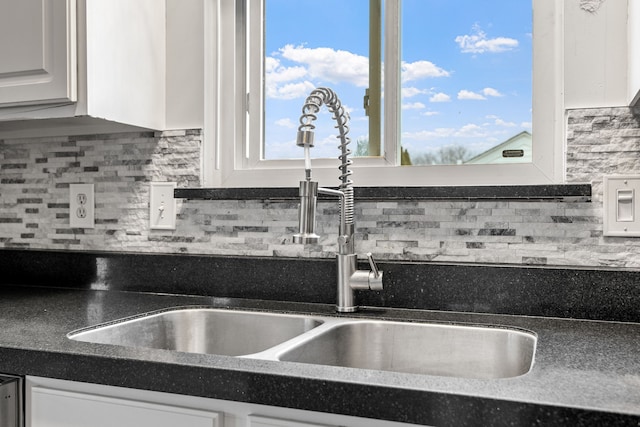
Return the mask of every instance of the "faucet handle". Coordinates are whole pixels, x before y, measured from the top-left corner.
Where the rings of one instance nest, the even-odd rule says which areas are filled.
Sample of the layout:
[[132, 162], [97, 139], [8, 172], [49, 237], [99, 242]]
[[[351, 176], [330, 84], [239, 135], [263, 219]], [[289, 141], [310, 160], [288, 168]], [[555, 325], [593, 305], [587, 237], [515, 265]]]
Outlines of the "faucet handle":
[[374, 259], [372, 253], [370, 253], [370, 252], [366, 254], [369, 264], [373, 273], [374, 278], [376, 279], [380, 276], [380, 272]]
[[[366, 253], [371, 269], [372, 270], [357, 270], [353, 272], [349, 278], [349, 285], [352, 289], [363, 290], [383, 290], [383, 285], [382, 281], [383, 277], [383, 272], [379, 270], [373, 258], [371, 253]], [[353, 266], [355, 269], [355, 255], [348, 255], [347, 257], [353, 257], [354, 264]]]
[[367, 253], [366, 255], [369, 262], [371, 268], [371, 272], [369, 274], [369, 289], [374, 290], [383, 290], [382, 273], [378, 268], [376, 263], [371, 253]]

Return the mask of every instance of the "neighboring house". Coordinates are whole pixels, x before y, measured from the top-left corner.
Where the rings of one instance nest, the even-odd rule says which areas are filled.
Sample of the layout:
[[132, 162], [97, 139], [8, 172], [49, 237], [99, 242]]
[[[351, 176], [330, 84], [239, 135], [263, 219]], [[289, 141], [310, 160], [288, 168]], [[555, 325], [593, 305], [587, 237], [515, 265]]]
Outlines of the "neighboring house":
[[527, 130], [522, 132], [510, 138], [504, 142], [464, 162], [466, 164], [485, 164], [508, 163], [528, 163], [532, 161], [532, 135]]

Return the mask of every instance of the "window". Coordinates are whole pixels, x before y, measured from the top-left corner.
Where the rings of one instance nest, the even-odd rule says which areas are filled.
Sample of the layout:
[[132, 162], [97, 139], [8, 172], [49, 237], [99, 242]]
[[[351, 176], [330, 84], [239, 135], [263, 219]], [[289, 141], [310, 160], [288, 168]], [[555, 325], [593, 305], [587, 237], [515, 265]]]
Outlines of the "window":
[[[291, 158], [301, 158], [302, 151], [291, 142], [295, 137], [300, 113], [304, 100], [313, 89], [322, 85], [331, 87], [340, 97], [342, 104], [349, 110], [352, 145], [369, 134], [368, 121], [363, 104], [365, 92], [371, 86], [369, 69], [370, 43], [369, 39], [370, 3], [379, 3], [371, 0], [297, 0], [293, 8], [290, 0], [265, 0], [264, 51], [264, 131], [261, 135], [264, 148], [263, 158], [267, 160]], [[333, 126], [320, 126], [316, 130], [314, 158], [336, 158], [336, 140]], [[328, 123], [328, 112], [324, 108], [320, 113], [322, 123]]]
[[[451, 0], [367, 0], [339, 1], [332, 8], [333, 1], [302, 0], [293, 7], [279, 8], [284, 0], [239, 1], [223, 0], [213, 7], [211, 24], [209, 74], [216, 78], [209, 89], [211, 102], [208, 108], [209, 123], [205, 127], [205, 185], [228, 187], [296, 186], [303, 177], [302, 149], [295, 145], [297, 123], [304, 99], [315, 84], [309, 79], [292, 79], [281, 85], [285, 78], [310, 72], [303, 65], [326, 55], [325, 67], [340, 65], [338, 54], [349, 55], [341, 60], [357, 63], [360, 58], [375, 57], [375, 40], [381, 40], [380, 61], [370, 59], [368, 70], [363, 64], [347, 69], [353, 86], [363, 91], [369, 86], [369, 105], [380, 106], [380, 113], [369, 111], [373, 128], [368, 127], [363, 103], [339, 87], [340, 80], [331, 80], [330, 72], [338, 69], [315, 70], [316, 74], [326, 73], [318, 81], [334, 89], [352, 112], [351, 150], [363, 157], [353, 157], [353, 178], [355, 186], [500, 185], [557, 183], [562, 180], [562, 159], [563, 117], [561, 81], [561, 23], [557, 1], [533, 0], [533, 80], [532, 123], [505, 116], [476, 112], [477, 119], [491, 120], [516, 132], [503, 134], [509, 148], [505, 153], [516, 157], [491, 157], [479, 146], [462, 158], [446, 161], [434, 160], [435, 146], [430, 153], [420, 153], [411, 139], [419, 137], [421, 131], [410, 126], [441, 121], [443, 125], [433, 130], [422, 128], [422, 137], [448, 133], [445, 119], [426, 107], [425, 99], [434, 102], [453, 96], [471, 101], [506, 101], [505, 93], [514, 94], [517, 90], [483, 85], [447, 93], [435, 84], [431, 87], [413, 85], [417, 73], [428, 71], [443, 76], [456, 71], [424, 59], [412, 47], [438, 46], [438, 39], [424, 41], [424, 25], [435, 25], [440, 8]], [[461, 50], [466, 49], [470, 59], [482, 49], [513, 49], [516, 38], [491, 36], [482, 25], [491, 26], [489, 21], [476, 22], [469, 16], [469, 32], [453, 38]], [[338, 149], [323, 149], [319, 142], [312, 152], [314, 177], [324, 186], [337, 186]], [[278, 39], [269, 28], [274, 13], [289, 13], [286, 29], [291, 33], [299, 29], [320, 42], [306, 44]], [[318, 118], [316, 141], [332, 140], [334, 128], [328, 116]], [[519, 147], [525, 147], [531, 126], [535, 129], [532, 156], [520, 158]], [[415, 20], [425, 3], [430, 3], [435, 20]], [[284, 103], [298, 90], [305, 95], [293, 99], [298, 108], [293, 114]], [[380, 156], [368, 152], [376, 133], [380, 132]], [[500, 79], [512, 82], [532, 78], [510, 71]], [[502, 7], [519, 5], [528, 0], [492, 0]], [[368, 23], [381, 33], [357, 30]], [[323, 33], [345, 35], [330, 42]], [[477, 122], [465, 130], [471, 133], [483, 124]], [[381, 88], [372, 77], [379, 76], [385, 81]], [[511, 114], [515, 108], [503, 105], [503, 111]], [[523, 62], [514, 54], [510, 56], [513, 62]], [[420, 108], [422, 115], [410, 114]], [[314, 5], [316, 10], [299, 3]], [[508, 163], [494, 164], [507, 158]], [[496, 145], [502, 141], [495, 135]]]

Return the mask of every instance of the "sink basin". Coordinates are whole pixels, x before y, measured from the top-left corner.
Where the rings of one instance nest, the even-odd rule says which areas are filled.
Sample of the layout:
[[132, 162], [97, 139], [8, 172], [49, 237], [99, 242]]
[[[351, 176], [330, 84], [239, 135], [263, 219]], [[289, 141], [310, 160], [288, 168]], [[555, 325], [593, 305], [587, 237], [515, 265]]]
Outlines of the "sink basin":
[[492, 379], [513, 377], [526, 374], [532, 367], [537, 338], [534, 334], [518, 330], [484, 327], [475, 327], [456, 325], [408, 323], [385, 321], [351, 321], [336, 325], [278, 354], [278, 360], [315, 364], [409, 373], [469, 378]]
[[127, 319], [104, 325], [75, 331], [67, 335], [70, 339], [87, 342], [134, 347], [139, 347], [221, 355], [240, 356], [260, 352], [291, 339], [320, 325], [322, 321], [307, 316], [202, 308], [165, 310], [164, 311]]
[[526, 374], [532, 368], [537, 340], [536, 335], [523, 330], [498, 327], [406, 322], [338, 317], [314, 316], [206, 308], [187, 308], [183, 307], [136, 316], [71, 332], [67, 336], [73, 340], [95, 343], [199, 353], [244, 357], [405, 373], [484, 379], [508, 378]]

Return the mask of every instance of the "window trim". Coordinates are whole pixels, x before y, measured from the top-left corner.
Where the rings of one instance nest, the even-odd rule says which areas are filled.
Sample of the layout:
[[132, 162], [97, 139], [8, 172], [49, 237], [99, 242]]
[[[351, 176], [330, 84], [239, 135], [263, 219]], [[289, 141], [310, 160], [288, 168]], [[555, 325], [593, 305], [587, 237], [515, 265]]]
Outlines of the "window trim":
[[[563, 91], [563, 22], [562, 3], [551, 0], [533, 0], [534, 19], [533, 86], [534, 95], [533, 112], [534, 143], [533, 162], [529, 164], [412, 166], [403, 168], [397, 164], [400, 160], [399, 131], [392, 123], [399, 123], [400, 109], [399, 98], [385, 97], [384, 116], [385, 158], [355, 158], [352, 166], [354, 186], [442, 186], [555, 184], [564, 182], [564, 144], [565, 122]], [[241, 24], [235, 6], [236, 0], [207, 0], [205, 23], [207, 30], [205, 44], [205, 75], [210, 77], [205, 84], [205, 121], [203, 135], [203, 185], [207, 187], [291, 187], [304, 178], [303, 160], [285, 160], [248, 162], [247, 145], [239, 143], [251, 129], [247, 130], [244, 120], [238, 120], [246, 115], [245, 81], [240, 72], [246, 59]], [[390, 45], [389, 40], [399, 40], [399, 20], [389, 23], [395, 13], [399, 14], [401, 0], [387, 0], [386, 7], [388, 20], [385, 25], [385, 61], [394, 73], [384, 72], [385, 86], [397, 85], [399, 95], [399, 69], [398, 47]], [[337, 186], [339, 160], [312, 159], [314, 177], [323, 186]], [[252, 115], [262, 101], [253, 97], [248, 104]], [[254, 23], [260, 19], [250, 12], [249, 17]]]
[[366, 91], [365, 111], [368, 118], [369, 142], [368, 152], [370, 156], [382, 156], [382, 123], [383, 119], [381, 115], [383, 110], [382, 105], [382, 64], [383, 60], [382, 53], [382, 23], [383, 13], [382, 0], [370, 0], [369, 21], [370, 32], [369, 33], [369, 87]]

